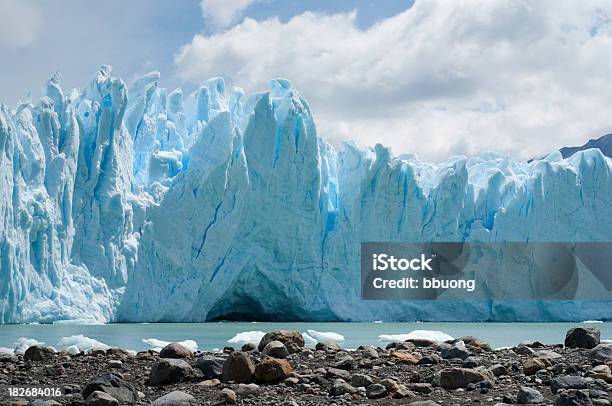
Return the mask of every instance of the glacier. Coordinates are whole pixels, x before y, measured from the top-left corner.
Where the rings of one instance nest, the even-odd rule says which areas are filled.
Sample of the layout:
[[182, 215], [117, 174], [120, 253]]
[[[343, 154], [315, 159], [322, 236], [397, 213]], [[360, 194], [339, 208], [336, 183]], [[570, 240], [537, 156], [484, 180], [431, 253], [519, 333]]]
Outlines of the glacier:
[[[583, 241], [604, 242], [612, 240], [612, 162], [597, 149], [586, 149], [564, 159], [558, 151], [538, 160], [522, 162], [492, 151], [472, 157], [456, 156], [438, 164], [423, 162], [414, 155], [395, 156], [383, 145], [361, 149], [349, 141], [336, 148], [318, 136], [310, 106], [287, 79], [271, 79], [268, 91], [250, 95], [218, 78], [208, 79], [192, 94], [160, 87], [160, 74], [154, 71], [136, 80], [128, 89], [123, 81], [112, 76], [111, 66], [102, 66], [85, 89], [64, 92], [57, 74], [48, 79], [39, 102], [26, 101], [13, 108], [0, 106], [0, 323], [50, 322], [64, 320], [89, 320], [95, 322], [195, 322], [225, 319], [290, 321], [459, 320], [537, 321], [612, 319], [611, 300], [421, 301], [361, 301], [359, 257], [361, 241]], [[531, 288], [506, 274], [512, 290]]]

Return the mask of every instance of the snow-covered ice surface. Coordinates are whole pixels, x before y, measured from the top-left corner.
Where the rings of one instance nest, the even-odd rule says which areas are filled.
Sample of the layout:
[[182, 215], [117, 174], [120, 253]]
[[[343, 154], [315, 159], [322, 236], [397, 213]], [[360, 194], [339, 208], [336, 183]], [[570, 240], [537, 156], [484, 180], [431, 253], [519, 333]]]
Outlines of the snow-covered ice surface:
[[[224, 319], [344, 321], [401, 320], [610, 320], [610, 301], [360, 301], [359, 251], [361, 241], [612, 241], [612, 192], [611, 161], [595, 149], [582, 151], [565, 160], [559, 152], [526, 164], [493, 152], [474, 157], [457, 156], [439, 164], [426, 163], [413, 156], [397, 157], [381, 145], [363, 150], [348, 142], [337, 150], [319, 137], [308, 104], [286, 79], [271, 80], [270, 91], [247, 96], [238, 88], [227, 89], [222, 78], [209, 79], [192, 95], [159, 87], [159, 73], [153, 72], [135, 81], [130, 89], [104, 65], [85, 89], [64, 92], [56, 75], [45, 86], [45, 96], [36, 103], [26, 102], [14, 108], [0, 106], [0, 323], [14, 323], [85, 319], [94, 322], [121, 321], [200, 321]], [[530, 292], [529, 283], [505, 274], [510, 288]], [[592, 277], [584, 289], [609, 292]]]

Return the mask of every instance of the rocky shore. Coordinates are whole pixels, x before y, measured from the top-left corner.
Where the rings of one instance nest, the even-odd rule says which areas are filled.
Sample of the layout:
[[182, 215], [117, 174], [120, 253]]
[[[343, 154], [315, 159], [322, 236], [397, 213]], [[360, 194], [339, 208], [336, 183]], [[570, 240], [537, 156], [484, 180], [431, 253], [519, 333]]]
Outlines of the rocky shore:
[[[4, 405], [91, 405], [95, 406], [132, 404], [161, 406], [238, 404], [243, 405], [391, 405], [395, 404], [419, 406], [452, 405], [538, 404], [563, 406], [576, 405], [610, 405], [612, 384], [612, 344], [601, 343], [598, 329], [579, 327], [568, 331], [563, 344], [551, 346], [535, 342], [523, 343], [512, 348], [493, 350], [486, 342], [474, 337], [463, 337], [444, 343], [420, 340], [391, 343], [385, 347], [361, 347], [355, 350], [344, 350], [335, 342], [318, 343], [315, 348], [306, 348], [300, 332], [276, 331], [267, 333], [257, 345], [249, 344], [237, 349], [227, 348], [222, 353], [192, 352], [178, 343], [171, 343], [159, 352], [145, 351], [135, 354], [118, 348], [98, 349], [73, 355], [38, 346], [29, 347], [23, 355], [0, 353], [0, 402]], [[60, 387], [62, 392], [59, 397], [34, 399], [10, 395], [8, 387]]]

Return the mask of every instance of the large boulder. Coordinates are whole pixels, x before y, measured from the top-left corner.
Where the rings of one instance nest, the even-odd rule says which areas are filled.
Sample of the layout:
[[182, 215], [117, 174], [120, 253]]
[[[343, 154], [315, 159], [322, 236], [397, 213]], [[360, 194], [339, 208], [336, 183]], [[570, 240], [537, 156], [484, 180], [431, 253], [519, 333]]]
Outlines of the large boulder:
[[565, 346], [569, 348], [581, 348], [592, 349], [600, 343], [600, 331], [595, 328], [575, 327], [567, 331], [565, 341]]
[[612, 361], [612, 344], [599, 344], [590, 351], [589, 355], [589, 359], [592, 361], [604, 363]]
[[286, 360], [273, 358], [266, 358], [255, 366], [255, 372], [254, 372], [256, 380], [261, 383], [276, 383], [286, 379], [293, 370], [290, 364]]
[[131, 403], [135, 402], [139, 399], [137, 390], [134, 386], [115, 375], [110, 373], [106, 373], [95, 377], [90, 383], [86, 385], [82, 392], [82, 398], [87, 399], [93, 392], [98, 391], [103, 392], [116, 399], [121, 403]]
[[153, 364], [149, 376], [149, 383], [155, 386], [169, 384], [178, 382], [191, 380], [195, 377], [195, 373], [190, 364], [183, 360], [168, 358], [162, 358]]
[[240, 351], [235, 351], [230, 353], [223, 366], [222, 373], [222, 379], [224, 382], [233, 381], [237, 383], [251, 383], [253, 379], [255, 368], [250, 356], [248, 353]]
[[165, 346], [160, 352], [159, 356], [162, 358], [170, 358], [177, 359], [191, 357], [192, 353], [189, 349], [178, 343], [174, 342]]
[[550, 384], [551, 392], [555, 393], [560, 390], [565, 389], [588, 389], [588, 382], [586, 378], [580, 376], [568, 375], [557, 377], [551, 380]]
[[44, 361], [52, 358], [55, 354], [52, 348], [41, 346], [35, 345], [28, 347], [24, 354], [24, 361]]
[[476, 383], [491, 379], [488, 373], [474, 369], [456, 368], [449, 368], [441, 370], [439, 380], [440, 386], [446, 389], [454, 389], [463, 388], [472, 383]]
[[299, 353], [304, 346], [304, 340], [301, 333], [297, 331], [280, 330], [276, 330], [265, 334], [260, 341], [258, 348], [261, 353], [267, 344], [272, 341], [279, 341], [284, 344], [290, 354]]
[[223, 371], [223, 366], [225, 362], [225, 358], [207, 355], [204, 355], [196, 358], [196, 367], [201, 370], [205, 379], [221, 378]]
[[544, 396], [537, 390], [533, 388], [522, 386], [519, 390], [517, 396], [517, 403], [522, 404], [539, 404], [544, 402]]
[[180, 391], [173, 391], [155, 400], [151, 404], [151, 406], [192, 406], [197, 405], [196, 399], [191, 395], [187, 393]]

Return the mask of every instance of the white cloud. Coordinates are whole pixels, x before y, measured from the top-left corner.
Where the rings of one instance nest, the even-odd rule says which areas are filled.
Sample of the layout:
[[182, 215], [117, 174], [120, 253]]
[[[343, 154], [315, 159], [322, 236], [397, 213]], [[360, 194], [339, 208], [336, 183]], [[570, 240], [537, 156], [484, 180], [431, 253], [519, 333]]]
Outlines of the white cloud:
[[209, 36], [197, 35], [181, 49], [175, 60], [178, 75], [183, 80], [197, 82], [212, 76], [225, 76], [248, 91], [262, 89], [267, 79], [281, 76], [291, 79], [310, 102], [321, 135], [331, 140], [352, 139], [365, 146], [380, 142], [393, 148], [396, 153], [415, 152], [427, 159], [440, 160], [456, 153], [472, 154], [492, 148], [521, 158], [529, 158], [566, 145], [582, 144], [586, 139], [612, 131], [612, 3], [600, 1], [506, 1], [470, 0], [447, 2], [418, 0], [413, 7], [362, 31], [356, 26], [355, 13], [328, 15], [304, 13], [284, 23], [275, 18], [260, 22], [249, 18], [224, 32]]
[[223, 28], [229, 26], [241, 17], [246, 8], [257, 0], [201, 0], [201, 7], [204, 18], [210, 21], [218, 28]]
[[43, 23], [42, 14], [34, 3], [30, 2], [15, 0], [0, 0], [0, 49], [17, 49], [22, 48], [32, 43], [41, 31]]

